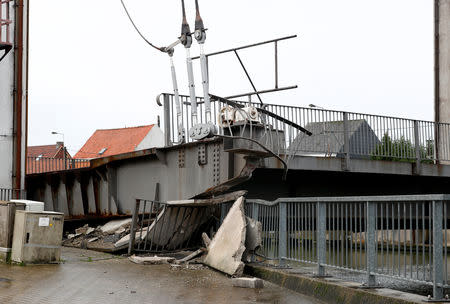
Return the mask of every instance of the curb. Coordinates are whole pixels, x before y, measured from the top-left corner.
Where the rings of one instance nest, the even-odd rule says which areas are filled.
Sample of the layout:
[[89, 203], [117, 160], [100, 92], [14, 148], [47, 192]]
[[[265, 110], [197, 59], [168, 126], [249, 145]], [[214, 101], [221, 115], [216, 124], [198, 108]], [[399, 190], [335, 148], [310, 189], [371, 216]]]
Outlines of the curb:
[[362, 303], [381, 304], [415, 304], [423, 302], [426, 298], [425, 297], [403, 292], [386, 289], [359, 289], [357, 283], [340, 282], [323, 279], [307, 277], [302, 275], [287, 273], [279, 270], [266, 267], [250, 264], [245, 267], [245, 273], [249, 275], [254, 276], [299, 293], [312, 297], [324, 302], [332, 304], [358, 304]]

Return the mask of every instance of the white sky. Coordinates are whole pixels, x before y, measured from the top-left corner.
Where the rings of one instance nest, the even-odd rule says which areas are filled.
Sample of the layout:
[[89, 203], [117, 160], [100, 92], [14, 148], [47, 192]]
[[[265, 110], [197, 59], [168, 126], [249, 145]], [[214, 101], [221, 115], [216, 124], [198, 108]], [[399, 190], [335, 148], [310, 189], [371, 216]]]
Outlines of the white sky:
[[[206, 53], [297, 33], [298, 38], [280, 43], [280, 86], [299, 84], [298, 90], [263, 95], [264, 102], [303, 106], [313, 103], [329, 109], [387, 115], [429, 120], [433, 118], [433, 0], [280, 0], [276, 1], [200, 0], [200, 6], [208, 36], [205, 46]], [[51, 135], [51, 131], [63, 132], [70, 152], [74, 154], [96, 129], [125, 127], [156, 123], [157, 114], [162, 116], [162, 109], [156, 105], [155, 97], [162, 92], [173, 92], [167, 55], [159, 53], [144, 43], [129, 23], [119, 0], [40, 0], [31, 2], [30, 11], [29, 119], [29, 145], [50, 144], [63, 138]], [[168, 45], [179, 36], [181, 20], [180, 0], [163, 1], [125, 0], [130, 12], [141, 31], [157, 45]], [[230, 54], [210, 59], [211, 93], [224, 96], [253, 91], [235, 57]], [[273, 45], [242, 51], [241, 55], [258, 89], [273, 88]], [[180, 91], [184, 94], [188, 94], [184, 50], [180, 45], [175, 54]], [[194, 26], [194, 1], [186, 0], [188, 15], [192, 30]], [[195, 63], [197, 94], [202, 94], [198, 62]], [[198, 46], [194, 42], [191, 55], [198, 54]]]

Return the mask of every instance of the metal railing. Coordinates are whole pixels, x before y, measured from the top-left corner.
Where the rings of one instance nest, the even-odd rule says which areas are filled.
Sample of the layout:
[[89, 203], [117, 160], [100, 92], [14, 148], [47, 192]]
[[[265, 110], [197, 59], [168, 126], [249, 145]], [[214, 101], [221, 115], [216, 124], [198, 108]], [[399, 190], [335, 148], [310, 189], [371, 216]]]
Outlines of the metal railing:
[[27, 157], [27, 161], [26, 174], [34, 174], [59, 171], [76, 169], [88, 167], [90, 166], [90, 161], [85, 159], [60, 158], [33, 157]]
[[[262, 223], [262, 253], [267, 257], [277, 259], [282, 263], [289, 261], [317, 265], [317, 275], [324, 276], [327, 268], [366, 274], [366, 287], [376, 287], [376, 277], [385, 277], [393, 279], [400, 279], [433, 286], [434, 300], [442, 299], [444, 288], [449, 287], [448, 258], [448, 249], [450, 241], [448, 234], [448, 228], [450, 195], [408, 195], [398, 196], [284, 198], [271, 202], [260, 200], [247, 200], [245, 208], [246, 215]], [[227, 212], [230, 205], [222, 205], [222, 219]]]
[[[385, 116], [300, 107], [268, 104], [264, 108], [314, 133], [311, 137], [288, 124], [271, 117], [263, 117], [265, 133], [276, 134], [269, 140], [280, 140], [283, 142], [276, 145], [277, 149], [275, 153], [286, 158], [296, 155], [307, 155], [327, 157], [359, 158], [381, 160], [415, 162], [419, 165], [425, 162], [434, 163], [438, 161], [450, 162], [450, 124], [432, 122]], [[176, 144], [178, 137], [174, 99], [172, 94], [163, 94], [163, 122], [166, 146]], [[183, 127], [187, 132], [192, 126], [189, 96], [181, 96]], [[202, 98], [197, 98], [199, 122], [206, 123], [206, 118]], [[217, 118], [220, 111], [227, 104], [212, 100], [212, 107], [213, 117]], [[250, 101], [236, 101], [244, 106], [250, 106], [259, 107], [261, 104]], [[267, 144], [268, 138], [273, 135], [262, 134], [261, 138], [262, 144]], [[219, 134], [224, 134], [224, 129], [219, 128]], [[194, 141], [186, 136], [186, 142]]]
[[0, 189], [0, 201], [8, 201], [12, 199], [26, 199], [26, 190], [11, 189], [1, 188]]
[[200, 207], [196, 206], [173, 206], [169, 203], [142, 199], [136, 199], [133, 211], [131, 229], [134, 233], [130, 233], [130, 238], [128, 246], [128, 253], [137, 252], [146, 253], [171, 252], [192, 247], [200, 238], [202, 232], [201, 227], [211, 221], [211, 214], [215, 207], [207, 206]]

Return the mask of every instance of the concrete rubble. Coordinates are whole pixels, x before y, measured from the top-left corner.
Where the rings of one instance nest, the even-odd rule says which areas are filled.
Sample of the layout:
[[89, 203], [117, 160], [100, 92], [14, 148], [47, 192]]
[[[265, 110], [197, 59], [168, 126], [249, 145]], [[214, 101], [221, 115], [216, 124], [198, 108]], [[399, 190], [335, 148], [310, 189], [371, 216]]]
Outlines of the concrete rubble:
[[150, 256], [145, 257], [133, 255], [129, 257], [129, 260], [137, 264], [150, 265], [169, 264], [175, 261], [175, 257], [166, 257]]
[[242, 277], [244, 278], [232, 278], [232, 284], [234, 287], [249, 288], [263, 288], [264, 286], [263, 280], [254, 277], [252, 278], [246, 278]]
[[241, 276], [244, 268], [244, 264], [242, 261], [242, 256], [245, 250], [246, 228], [246, 220], [244, 210], [244, 197], [238, 198], [229, 211], [222, 224], [208, 247], [208, 252], [204, 260], [205, 264], [215, 269], [223, 272], [232, 276]]
[[107, 223], [100, 228], [102, 232], [108, 234], [112, 234], [114, 233], [121, 228], [123, 228], [126, 226], [130, 226], [131, 224], [132, 219], [130, 218], [126, 218], [128, 219], [118, 220], [114, 220]]
[[[244, 267], [244, 262], [250, 262], [252, 254], [260, 248], [262, 240], [262, 227], [261, 223], [245, 216], [244, 207], [244, 197], [241, 196], [236, 200], [216, 233], [210, 232], [213, 236], [212, 241], [204, 231], [198, 241], [203, 243], [206, 248], [201, 248], [189, 254], [187, 252], [183, 259], [173, 260], [173, 268], [177, 268], [179, 264], [200, 263], [225, 273], [233, 277], [238, 277], [242, 276]], [[166, 216], [168, 220], [173, 218], [173, 222], [172, 227], [183, 227], [188, 231], [193, 231], [198, 224], [193, 225], [189, 219], [182, 222], [176, 222], [170, 212], [170, 208], [168, 208], [160, 213], [155, 221], [150, 226], [143, 229], [143, 234], [141, 238], [145, 239], [146, 235], [155, 229], [157, 236], [161, 232], [162, 237], [158, 239], [167, 245], [167, 242], [163, 239], [170, 239], [164, 234], [170, 234], [172, 242], [176, 237], [177, 228], [167, 232], [163, 231], [163, 226], [158, 226], [158, 223], [163, 221]], [[246, 278], [233, 284], [240, 287], [255, 288], [262, 288], [262, 284], [260, 280]], [[122, 240], [118, 241], [115, 246], [127, 246], [129, 241], [129, 235], [125, 235]], [[136, 239], [138, 240], [141, 233], [137, 230]], [[159, 241], [156, 238], [152, 241]]]
[[[200, 263], [234, 277], [242, 277], [245, 262], [251, 262], [251, 256], [260, 248], [262, 240], [262, 228], [261, 223], [245, 216], [244, 205], [244, 197], [240, 196], [236, 199], [216, 233], [212, 226], [202, 226], [214, 216], [214, 207], [204, 206], [208, 200], [203, 200], [201, 208], [190, 208], [178, 202], [171, 202], [175, 205], [164, 208], [156, 217], [142, 221], [135, 232], [135, 244], [146, 239], [167, 251], [176, 249], [195, 233], [198, 239], [196, 244], [203, 242], [204, 246], [195, 251], [175, 253], [178, 257], [168, 255], [162, 256], [130, 256], [129, 260], [134, 263], [144, 265], [171, 264], [173, 269], [180, 268], [176, 265], [188, 265]], [[114, 220], [96, 228], [85, 225], [76, 229], [74, 233], [68, 235], [62, 245], [103, 251], [114, 252], [128, 248], [131, 232], [131, 218]], [[251, 288], [262, 288], [262, 281], [255, 279], [243, 278], [239, 280], [233, 280], [233, 286]], [[212, 239], [204, 232], [200, 235], [200, 227], [210, 232]], [[217, 204], [216, 198], [209, 203]]]
[[129, 235], [131, 223], [131, 218], [127, 218], [125, 219], [109, 221], [104, 225], [96, 227], [98, 228], [91, 227], [87, 224], [81, 227], [77, 228], [73, 234], [68, 234], [66, 239], [63, 242], [63, 246], [80, 248], [108, 252], [114, 252], [119, 251], [115, 245], [118, 241], [122, 239], [127, 235]]

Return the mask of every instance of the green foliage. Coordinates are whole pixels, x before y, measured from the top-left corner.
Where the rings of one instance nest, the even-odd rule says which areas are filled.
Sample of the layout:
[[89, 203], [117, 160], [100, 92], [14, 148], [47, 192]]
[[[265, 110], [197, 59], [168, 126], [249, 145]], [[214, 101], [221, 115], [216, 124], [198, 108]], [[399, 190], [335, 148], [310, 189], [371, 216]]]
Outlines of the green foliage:
[[[371, 157], [372, 160], [383, 160], [405, 162], [415, 162], [416, 153], [414, 144], [409, 140], [405, 139], [403, 136], [399, 139], [394, 140], [386, 133], [383, 137], [380, 144], [376, 148]], [[434, 148], [432, 142], [428, 142], [426, 146], [420, 145], [419, 150], [420, 155], [422, 163], [433, 163], [432, 157]]]

